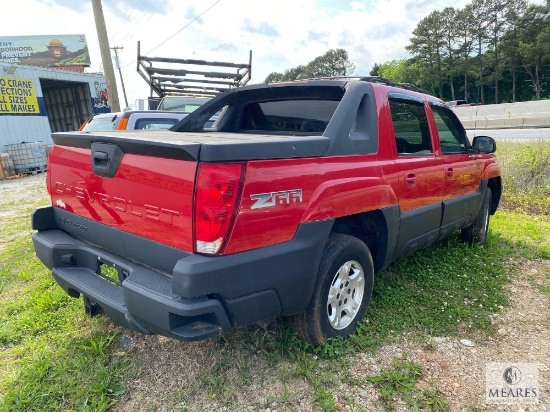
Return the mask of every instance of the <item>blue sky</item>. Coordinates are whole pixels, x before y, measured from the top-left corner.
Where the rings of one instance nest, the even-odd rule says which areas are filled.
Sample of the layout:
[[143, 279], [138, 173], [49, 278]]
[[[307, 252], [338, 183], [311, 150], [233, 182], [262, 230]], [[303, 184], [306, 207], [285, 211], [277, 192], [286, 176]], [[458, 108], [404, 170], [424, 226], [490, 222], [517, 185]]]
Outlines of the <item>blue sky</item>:
[[[149, 56], [196, 59], [248, 63], [249, 50], [253, 51], [252, 83], [262, 82], [271, 71], [280, 71], [306, 63], [332, 48], [343, 48], [347, 50], [351, 61], [356, 65], [356, 74], [368, 74], [374, 64], [408, 56], [404, 49], [418, 21], [435, 9], [442, 9], [447, 6], [462, 7], [470, 1], [464, 0], [441, 0], [437, 2], [422, 0], [370, 0], [360, 1], [324, 0], [280, 0], [276, 2], [258, 0], [102, 0], [110, 46], [124, 46], [119, 56], [130, 105], [138, 98], [145, 98], [150, 94], [147, 85], [136, 72], [137, 40], [141, 41], [142, 54]], [[92, 65], [87, 71], [98, 72], [101, 68], [101, 59], [90, 0], [18, 0], [3, 4], [3, 22], [0, 31], [0, 36], [74, 34], [86, 34]], [[190, 25], [168, 41], [165, 41], [188, 24]], [[122, 102], [122, 93], [119, 81], [119, 96]], [[192, 23], [188, 23], [204, 12], [202, 16]]]

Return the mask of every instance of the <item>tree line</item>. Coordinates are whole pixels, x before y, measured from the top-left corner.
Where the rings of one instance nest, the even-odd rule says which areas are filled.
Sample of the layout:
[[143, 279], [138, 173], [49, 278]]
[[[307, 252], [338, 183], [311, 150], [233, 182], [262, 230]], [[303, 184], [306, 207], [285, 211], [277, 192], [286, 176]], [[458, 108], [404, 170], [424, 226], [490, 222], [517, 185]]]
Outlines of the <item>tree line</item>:
[[[432, 12], [418, 23], [406, 48], [412, 57], [406, 59], [394, 60], [375, 65], [369, 75], [384, 77], [396, 82], [412, 83], [445, 100], [465, 99], [471, 102], [486, 103], [511, 102], [545, 98], [550, 98], [550, 91], [546, 86], [550, 81], [550, 0], [543, 5], [530, 4], [525, 0], [474, 0], [462, 9], [450, 7]], [[348, 54], [345, 49], [332, 49], [308, 63], [280, 72], [273, 72], [265, 78], [265, 83], [328, 76], [348, 76], [353, 74], [356, 65], [349, 61]]]
[[465, 99], [472, 102], [489, 103], [512, 102], [550, 97], [546, 85], [550, 80], [550, 0], [544, 5], [529, 4], [526, 0], [474, 0], [462, 9], [450, 7], [432, 12], [418, 23], [406, 49], [413, 56], [408, 59], [394, 60], [381, 64], [376, 64], [370, 74], [385, 77], [397, 82], [414, 83], [445, 100]]

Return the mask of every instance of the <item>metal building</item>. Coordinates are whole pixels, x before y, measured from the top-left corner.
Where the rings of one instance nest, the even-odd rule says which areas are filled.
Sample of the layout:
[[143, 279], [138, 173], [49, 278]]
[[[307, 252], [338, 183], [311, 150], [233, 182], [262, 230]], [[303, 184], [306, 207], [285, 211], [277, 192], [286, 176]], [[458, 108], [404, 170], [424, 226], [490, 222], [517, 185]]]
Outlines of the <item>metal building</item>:
[[106, 83], [104, 75], [86, 73], [16, 64], [17, 65], [0, 63], [0, 152], [4, 151], [2, 146], [13, 144], [41, 141], [45, 145], [53, 144], [51, 137], [52, 132], [72, 131], [77, 130], [85, 119], [93, 113], [99, 113], [110, 112]]

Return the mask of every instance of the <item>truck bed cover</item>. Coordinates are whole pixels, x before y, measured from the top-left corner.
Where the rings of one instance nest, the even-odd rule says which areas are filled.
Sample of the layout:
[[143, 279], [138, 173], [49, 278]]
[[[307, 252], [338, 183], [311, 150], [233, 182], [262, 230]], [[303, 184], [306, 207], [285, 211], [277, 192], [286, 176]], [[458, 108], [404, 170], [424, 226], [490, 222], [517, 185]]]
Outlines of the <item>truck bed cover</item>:
[[186, 160], [203, 161], [233, 161], [257, 159], [266, 159], [312, 157], [322, 156], [326, 151], [330, 142], [329, 137], [319, 136], [308, 136], [236, 133], [211, 132], [197, 133], [192, 133], [165, 131], [115, 131], [111, 132], [95, 132], [91, 133], [71, 132], [53, 134], [52, 138], [57, 145], [73, 147], [90, 148], [92, 142], [99, 142], [115, 144], [121, 148], [125, 153], [129, 153]]

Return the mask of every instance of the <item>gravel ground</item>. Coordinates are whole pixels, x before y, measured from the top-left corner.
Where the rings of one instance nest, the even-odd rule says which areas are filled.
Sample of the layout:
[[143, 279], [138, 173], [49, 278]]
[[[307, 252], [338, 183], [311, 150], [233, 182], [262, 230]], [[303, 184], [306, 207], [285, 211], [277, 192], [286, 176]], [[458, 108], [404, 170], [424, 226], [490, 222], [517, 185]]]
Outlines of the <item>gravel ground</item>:
[[[420, 387], [440, 390], [451, 411], [550, 411], [550, 399], [547, 392], [550, 386], [550, 306], [548, 295], [542, 294], [529, 280], [515, 277], [508, 287], [510, 303], [493, 321], [498, 328], [498, 334], [488, 339], [479, 339], [466, 333], [458, 338], [433, 337], [422, 343], [413, 334], [396, 338], [396, 343], [381, 347], [376, 353], [358, 353], [349, 357], [351, 367], [339, 372], [340, 377], [346, 375], [359, 379], [378, 374], [382, 368], [390, 368], [394, 359], [405, 359], [420, 364], [426, 373], [419, 382]], [[212, 361], [208, 355], [214, 344], [209, 341], [197, 343], [181, 343], [163, 337], [131, 335], [135, 343], [129, 352], [136, 355], [143, 361], [137, 378], [129, 383], [129, 390], [115, 407], [114, 411], [127, 411], [142, 410], [143, 405], [156, 405], [154, 410], [163, 411], [179, 410], [172, 404], [171, 395], [185, 390]], [[485, 403], [485, 370], [487, 362], [532, 363], [539, 367], [539, 387], [543, 390], [540, 403], [533, 405], [489, 405]], [[278, 371], [274, 368], [263, 372], [278, 377], [274, 379], [266, 379], [263, 384], [241, 388], [238, 405], [226, 407], [217, 399], [210, 399], [202, 392], [192, 396], [193, 403], [183, 401], [179, 406], [188, 405], [190, 410], [229, 411], [250, 410], [268, 412], [290, 410], [269, 399], [278, 398], [284, 390]], [[367, 411], [383, 410], [376, 388], [369, 384], [354, 387], [341, 382], [331, 390], [337, 397], [342, 410], [353, 410], [349, 404], [361, 405]], [[302, 380], [288, 380], [292, 392], [300, 392], [291, 405], [298, 411], [314, 411], [313, 396], [308, 391], [309, 385]], [[548, 283], [547, 275], [550, 271], [550, 261], [527, 261], [523, 262], [524, 275], [530, 275], [541, 283]], [[411, 410], [403, 403], [396, 402], [393, 410], [405, 412]], [[466, 346], [459, 341], [463, 339], [469, 339], [474, 346]], [[167, 399], [171, 405], [166, 407]]]
[[[424, 341], [413, 335], [397, 336], [393, 343], [382, 347], [375, 353], [358, 353], [348, 357], [349, 364], [335, 374], [340, 377], [351, 377], [359, 379], [378, 374], [381, 369], [390, 367], [393, 359], [405, 359], [420, 364], [426, 373], [419, 383], [420, 387], [440, 390], [451, 411], [550, 411], [550, 305], [548, 293], [542, 293], [533, 283], [549, 285], [550, 261], [525, 260], [520, 263], [522, 270], [521, 276], [513, 276], [512, 281], [507, 287], [510, 303], [492, 320], [499, 330], [495, 336], [483, 339], [465, 332], [460, 338], [429, 337]], [[194, 343], [185, 343], [157, 336], [144, 336], [121, 330], [120, 346], [136, 361], [137, 374], [127, 383], [128, 389], [111, 410], [116, 411], [140, 411], [144, 410], [167, 411], [178, 410], [207, 411], [241, 411], [245, 410], [271, 412], [289, 410], [314, 411], [314, 393], [309, 382], [290, 376], [283, 381], [280, 376], [292, 366], [279, 363], [268, 367], [265, 361], [253, 355], [233, 363], [227, 370], [229, 388], [234, 398], [230, 406], [217, 396], [210, 396], [196, 381], [213, 363], [213, 354], [224, 357], [223, 347], [213, 340]], [[486, 405], [485, 400], [485, 367], [488, 362], [530, 363], [537, 364], [539, 373], [540, 402], [535, 405]], [[12, 180], [0, 181], [0, 218], [4, 219], [12, 213], [12, 206], [29, 196], [42, 196], [46, 198], [44, 173]], [[354, 404], [362, 406], [367, 411], [383, 410], [377, 389], [368, 384], [348, 386], [349, 379], [338, 379], [331, 391], [339, 403], [341, 410], [354, 410]], [[237, 369], [244, 364], [252, 377], [245, 386], [238, 383], [243, 371]], [[281, 403], [280, 398], [285, 389], [295, 394], [289, 403]], [[395, 411], [409, 411], [408, 407], [403, 403], [395, 402]], [[459, 339], [469, 339], [474, 346], [465, 346]], [[11, 240], [2, 237], [0, 243], [0, 249]]]

